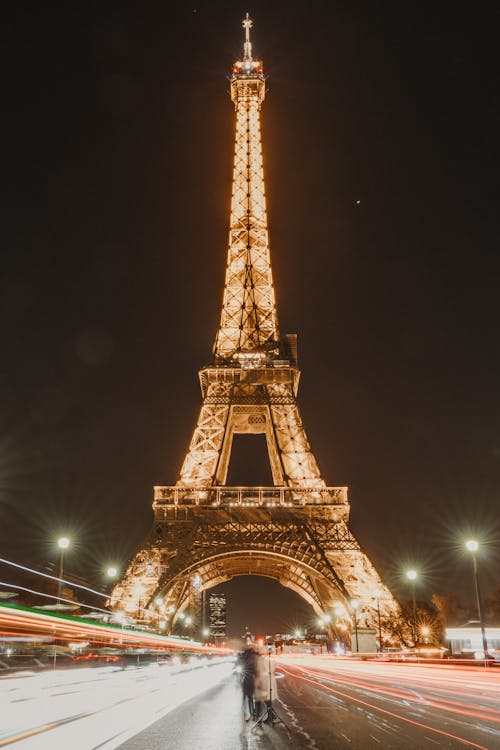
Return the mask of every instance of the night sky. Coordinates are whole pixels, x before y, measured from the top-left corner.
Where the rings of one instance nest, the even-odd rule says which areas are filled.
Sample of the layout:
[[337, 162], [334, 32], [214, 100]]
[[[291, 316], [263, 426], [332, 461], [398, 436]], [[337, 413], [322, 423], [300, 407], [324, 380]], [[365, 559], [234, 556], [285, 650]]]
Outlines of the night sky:
[[[300, 403], [309, 439], [328, 485], [350, 485], [351, 528], [385, 580], [403, 600], [410, 595], [401, 574], [409, 564], [420, 572], [419, 598], [452, 591], [472, 600], [470, 563], [462, 549], [468, 534], [481, 540], [480, 571], [485, 592], [500, 584], [500, 385], [499, 312], [497, 18], [455, 3], [271, 2], [112, 2], [28, 3], [20, 1], [3, 10], [3, 101], [0, 425], [0, 515], [2, 556], [41, 566], [57, 558], [54, 540], [63, 532], [74, 540], [66, 567], [101, 586], [103, 566], [114, 561], [123, 568], [151, 527], [152, 485], [175, 483], [201, 403], [197, 370], [210, 359], [222, 301], [231, 183], [234, 114], [226, 79], [242, 48], [241, 20], [247, 9], [254, 20], [253, 49], [269, 77], [263, 112], [264, 159], [272, 256], [281, 331], [299, 333]], [[308, 615], [309, 609], [297, 596], [261, 579], [231, 581], [230, 629], [282, 630]]]

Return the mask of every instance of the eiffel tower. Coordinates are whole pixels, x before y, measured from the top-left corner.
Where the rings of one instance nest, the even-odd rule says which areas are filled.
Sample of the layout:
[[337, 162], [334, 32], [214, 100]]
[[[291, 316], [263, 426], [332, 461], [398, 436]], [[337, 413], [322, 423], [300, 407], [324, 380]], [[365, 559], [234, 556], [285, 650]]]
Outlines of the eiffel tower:
[[[111, 605], [141, 619], [160, 620], [168, 630], [187, 609], [195, 615], [204, 591], [237, 575], [259, 575], [269, 577], [298, 592], [324, 621], [345, 629], [354, 616], [360, 625], [373, 626], [398, 614], [400, 608], [348, 527], [349, 507], [347, 487], [327, 487], [308, 441], [297, 401], [299, 378], [296, 334], [280, 337], [270, 256], [261, 142], [261, 107], [267, 89], [261, 61], [253, 58], [250, 37], [252, 22], [247, 14], [243, 24], [245, 35], [243, 57], [234, 63], [229, 88], [236, 113], [233, 183], [226, 273], [220, 326], [215, 339], [212, 363], [199, 371], [203, 400], [194, 433], [176, 485], [154, 487], [154, 527], [111, 595]], [[265, 436], [273, 481], [270, 487], [226, 486], [234, 434], [260, 434]]]

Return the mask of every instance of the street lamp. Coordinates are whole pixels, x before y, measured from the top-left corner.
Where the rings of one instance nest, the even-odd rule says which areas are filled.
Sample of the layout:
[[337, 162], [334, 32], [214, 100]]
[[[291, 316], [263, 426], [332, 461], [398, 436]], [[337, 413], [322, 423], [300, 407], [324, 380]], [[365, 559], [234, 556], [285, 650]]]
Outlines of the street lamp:
[[106, 570], [106, 576], [110, 579], [114, 579], [118, 576], [118, 572], [117, 568], [113, 566], [109, 566]]
[[379, 641], [379, 652], [382, 652], [382, 633], [381, 626], [380, 603], [380, 598], [383, 592], [378, 587], [374, 592], [375, 598], [376, 596], [377, 608], [378, 631]]
[[355, 634], [356, 649], [356, 653], [359, 653], [358, 630], [357, 610], [359, 606], [358, 600], [352, 599], [350, 603], [353, 611], [353, 615]]
[[60, 537], [57, 541], [58, 546], [60, 550], [59, 561], [59, 572], [58, 591], [58, 595], [57, 604], [59, 604], [61, 595], [62, 585], [63, 570], [64, 558], [64, 551], [68, 548], [70, 544], [70, 540], [66, 537]]
[[416, 621], [417, 617], [416, 600], [416, 585], [415, 583], [418, 576], [417, 571], [411, 569], [406, 572], [406, 575], [411, 585], [413, 608], [412, 633], [414, 644], [416, 643]]
[[481, 601], [477, 564], [476, 553], [479, 548], [479, 543], [475, 540], [468, 540], [466, 543], [466, 547], [472, 556], [474, 581], [475, 587], [476, 601], [480, 624], [482, 639], [484, 658], [486, 663], [488, 656], [488, 649], [484, 622], [484, 618]]

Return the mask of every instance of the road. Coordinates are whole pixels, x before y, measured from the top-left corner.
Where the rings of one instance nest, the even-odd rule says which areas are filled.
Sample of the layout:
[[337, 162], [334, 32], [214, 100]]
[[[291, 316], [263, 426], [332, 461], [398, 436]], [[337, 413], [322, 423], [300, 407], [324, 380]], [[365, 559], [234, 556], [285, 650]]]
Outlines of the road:
[[112, 666], [92, 669], [58, 670], [0, 680], [0, 748], [11, 746], [17, 750], [115, 750], [323, 750], [348, 749], [417, 750], [424, 748], [476, 748], [480, 750], [500, 750], [500, 669], [465, 668], [441, 665], [399, 664], [306, 656], [285, 656], [278, 659], [277, 669], [283, 673], [274, 707], [289, 727], [265, 724], [260, 736], [244, 721], [241, 692], [229, 661], [199, 662], [121, 670]]
[[280, 696], [285, 708], [294, 718], [293, 724], [313, 740], [308, 747], [324, 750], [328, 748], [419, 750], [423, 748], [478, 748], [482, 750], [500, 750], [500, 669], [494, 668], [435, 665], [390, 663], [306, 656], [302, 658], [286, 657], [281, 659], [280, 668], [286, 675], [280, 686]]

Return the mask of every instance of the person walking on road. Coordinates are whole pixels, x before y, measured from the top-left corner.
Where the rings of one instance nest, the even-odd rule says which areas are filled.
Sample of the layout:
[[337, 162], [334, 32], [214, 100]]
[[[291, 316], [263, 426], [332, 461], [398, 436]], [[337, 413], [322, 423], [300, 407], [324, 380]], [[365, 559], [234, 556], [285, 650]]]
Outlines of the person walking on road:
[[[246, 722], [255, 717], [254, 689], [255, 683], [257, 654], [253, 647], [249, 647], [239, 654], [239, 659], [242, 676], [242, 685], [244, 705], [245, 718]], [[246, 714], [246, 709], [248, 709], [248, 717]]]

